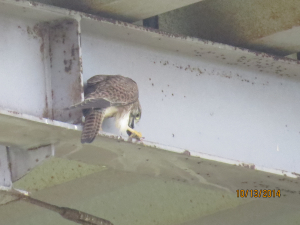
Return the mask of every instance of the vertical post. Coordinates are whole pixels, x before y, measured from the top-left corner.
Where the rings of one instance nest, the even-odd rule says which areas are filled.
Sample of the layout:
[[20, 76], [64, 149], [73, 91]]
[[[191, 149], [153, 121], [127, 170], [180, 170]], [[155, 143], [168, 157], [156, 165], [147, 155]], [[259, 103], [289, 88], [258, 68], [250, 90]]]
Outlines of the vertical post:
[[0, 146], [0, 186], [5, 186], [3, 187], [9, 188], [12, 186], [11, 173], [10, 168], [10, 164], [8, 158], [8, 147], [1, 145]]
[[77, 109], [73, 110], [65, 110], [63, 109], [83, 100], [83, 90], [82, 71], [80, 45], [80, 25], [78, 21], [67, 19], [65, 20], [60, 20], [50, 25], [49, 34], [49, 51], [51, 75], [51, 82], [52, 114], [54, 120], [76, 124], [81, 122], [82, 114], [81, 110]]

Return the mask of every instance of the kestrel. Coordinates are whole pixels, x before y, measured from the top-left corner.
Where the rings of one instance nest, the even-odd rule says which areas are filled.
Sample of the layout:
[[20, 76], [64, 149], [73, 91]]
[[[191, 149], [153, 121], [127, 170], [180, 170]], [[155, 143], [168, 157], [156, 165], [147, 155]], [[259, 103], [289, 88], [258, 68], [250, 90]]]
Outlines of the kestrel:
[[70, 109], [75, 108], [81, 108], [84, 116], [85, 120], [81, 137], [81, 143], [92, 143], [101, 128], [104, 118], [115, 117], [116, 120], [115, 125], [122, 133], [126, 131], [129, 136], [139, 139], [142, 137], [142, 134], [134, 130], [134, 124], [140, 121], [142, 109], [139, 100], [139, 93], [137, 83], [130, 78], [119, 75], [96, 75], [88, 79], [85, 91], [85, 98], [83, 102], [74, 105], [68, 108]]

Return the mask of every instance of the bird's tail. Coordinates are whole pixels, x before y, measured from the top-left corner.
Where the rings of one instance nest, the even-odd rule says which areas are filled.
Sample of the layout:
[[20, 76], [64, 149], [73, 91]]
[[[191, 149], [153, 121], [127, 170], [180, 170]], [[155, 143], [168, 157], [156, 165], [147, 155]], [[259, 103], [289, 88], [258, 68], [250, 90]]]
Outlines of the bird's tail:
[[81, 138], [81, 143], [90, 143], [94, 140], [100, 129], [104, 118], [105, 110], [91, 110], [91, 112], [87, 115], [86, 115], [82, 133]]

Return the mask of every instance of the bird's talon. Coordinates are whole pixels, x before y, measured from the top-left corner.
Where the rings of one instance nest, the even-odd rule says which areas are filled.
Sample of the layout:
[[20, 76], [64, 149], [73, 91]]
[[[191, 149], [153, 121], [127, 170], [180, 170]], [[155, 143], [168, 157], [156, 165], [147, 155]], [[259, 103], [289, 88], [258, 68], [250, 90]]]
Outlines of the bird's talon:
[[139, 141], [143, 142], [145, 138], [146, 137], [142, 137], [138, 139], [140, 140]]
[[142, 136], [142, 134], [141, 133], [134, 130], [130, 131], [133, 133], [130, 135], [130, 138], [134, 138], [140, 140], [141, 140]]
[[142, 134], [140, 132], [136, 132], [136, 134], [135, 134], [139, 139], [142, 138]]

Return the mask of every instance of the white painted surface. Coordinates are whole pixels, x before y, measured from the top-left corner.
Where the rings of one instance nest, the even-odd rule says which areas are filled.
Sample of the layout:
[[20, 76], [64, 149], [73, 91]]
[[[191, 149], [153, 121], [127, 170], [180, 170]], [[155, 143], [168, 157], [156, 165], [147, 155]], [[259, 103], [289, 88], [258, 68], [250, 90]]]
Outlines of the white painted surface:
[[81, 68], [79, 48], [80, 41], [79, 36], [80, 31], [76, 20], [65, 17], [64, 13], [57, 13], [46, 10], [39, 10], [33, 5], [25, 1], [18, 3], [24, 7], [16, 7], [14, 1], [2, 1], [0, 7], [0, 27], [2, 31], [0, 35], [0, 59], [2, 71], [0, 75], [1, 80], [0, 85], [0, 108], [6, 109], [39, 117], [48, 118], [71, 122], [78, 120], [81, 113], [75, 110], [71, 113], [62, 109], [82, 99], [82, 93]]
[[83, 91], [81, 76], [80, 50], [79, 29], [77, 21], [68, 19], [56, 22], [50, 26], [49, 34], [50, 38], [50, 45], [46, 48], [50, 48], [48, 57], [50, 62], [51, 95], [53, 112], [53, 119], [69, 123], [78, 123], [82, 116], [81, 110], [74, 110], [70, 111], [64, 109], [74, 104], [82, 101]]
[[[248, 56], [244, 61], [251, 65], [250, 69], [225, 64], [207, 57], [202, 58], [162, 49], [152, 49], [145, 45], [137, 44], [130, 40], [122, 41], [123, 36], [108, 36], [109, 30], [105, 30], [105, 25], [91, 28], [84, 22], [82, 28], [82, 48], [84, 75], [84, 81], [96, 74], [121, 74], [132, 78], [138, 83], [140, 91], [140, 99], [143, 109], [142, 118], [137, 128], [148, 141], [165, 145], [174, 146], [200, 153], [204, 153], [255, 164], [262, 167], [300, 172], [300, 166], [297, 162], [300, 158], [300, 123], [298, 111], [300, 110], [299, 73], [294, 71], [298, 66], [290, 67], [288, 72], [283, 67], [287, 66], [288, 62], [284, 63], [278, 62], [273, 59], [261, 59], [261, 66], [256, 65], [253, 58], [254, 54], [236, 51], [236, 56], [233, 50], [224, 51], [225, 63], [231, 64], [237, 58], [244, 55]], [[276, 65], [284, 71], [282, 76], [276, 73]], [[106, 122], [105, 131], [116, 132], [115, 129], [110, 129]], [[188, 41], [182, 45], [194, 44]], [[216, 51], [217, 56], [224, 57]], [[118, 31], [110, 31], [115, 34]], [[260, 73], [259, 69], [265, 70]]]
[[8, 15], [0, 9], [0, 26], [1, 32], [0, 36], [1, 40], [0, 45], [0, 59], [1, 71], [0, 75], [1, 79], [0, 86], [0, 104], [2, 108], [7, 108], [18, 112], [30, 114], [36, 116], [42, 116], [45, 106], [45, 99], [46, 93], [45, 89], [44, 72], [42, 57], [40, 50], [40, 45], [41, 39], [33, 33], [33, 28], [38, 21], [14, 15]]

